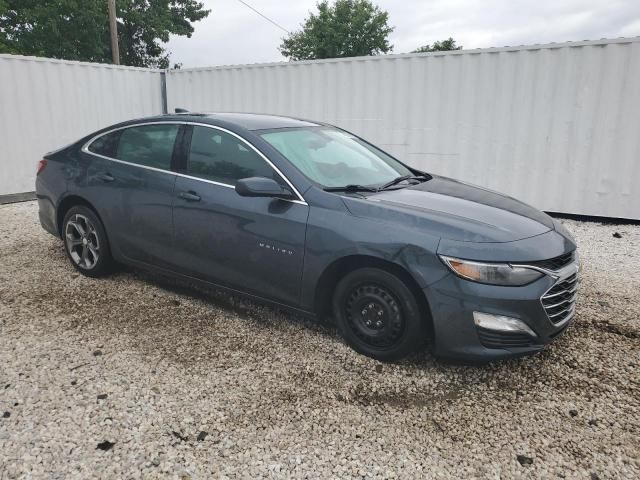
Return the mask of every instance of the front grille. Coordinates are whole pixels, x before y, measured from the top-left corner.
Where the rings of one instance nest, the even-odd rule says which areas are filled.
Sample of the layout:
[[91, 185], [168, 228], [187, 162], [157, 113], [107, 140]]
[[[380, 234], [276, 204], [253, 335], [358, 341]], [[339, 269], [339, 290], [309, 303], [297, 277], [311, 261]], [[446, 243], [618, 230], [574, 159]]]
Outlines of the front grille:
[[537, 266], [537, 267], [555, 271], [559, 270], [573, 261], [575, 257], [575, 250], [565, 254], [546, 260], [539, 261], [527, 262], [528, 265]]
[[576, 273], [557, 283], [541, 297], [542, 304], [548, 316], [552, 323], [557, 324], [561, 323], [573, 314], [575, 307], [576, 295], [578, 283], [578, 275]]
[[490, 330], [482, 328], [478, 328], [478, 333], [481, 343], [488, 348], [509, 348], [528, 347], [534, 345], [534, 340], [529, 334], [513, 332], [502, 332]]

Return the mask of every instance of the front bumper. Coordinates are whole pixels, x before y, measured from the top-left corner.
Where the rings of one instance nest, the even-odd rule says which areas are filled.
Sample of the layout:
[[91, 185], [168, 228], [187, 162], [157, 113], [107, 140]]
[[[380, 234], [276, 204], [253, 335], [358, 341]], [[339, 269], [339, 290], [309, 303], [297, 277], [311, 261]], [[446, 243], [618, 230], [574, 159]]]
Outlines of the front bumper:
[[[525, 355], [540, 351], [546, 345], [560, 336], [573, 321], [575, 307], [557, 323], [552, 322], [540, 299], [554, 286], [577, 274], [578, 267], [575, 261], [558, 272], [549, 273], [531, 284], [518, 287], [508, 287], [482, 284], [462, 279], [451, 273], [441, 280], [429, 286], [425, 291], [432, 314], [434, 334], [434, 354], [443, 358], [482, 362]], [[511, 333], [488, 330], [475, 326], [473, 311], [496, 315], [506, 316], [522, 321], [535, 333], [535, 337], [525, 333]]]

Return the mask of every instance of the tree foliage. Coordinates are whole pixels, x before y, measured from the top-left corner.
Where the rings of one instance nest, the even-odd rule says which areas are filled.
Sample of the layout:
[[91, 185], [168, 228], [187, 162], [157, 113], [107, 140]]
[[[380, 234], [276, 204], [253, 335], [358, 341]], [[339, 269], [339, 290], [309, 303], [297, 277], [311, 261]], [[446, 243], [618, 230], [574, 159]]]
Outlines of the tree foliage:
[[282, 55], [292, 60], [317, 59], [373, 55], [390, 52], [393, 48], [388, 41], [388, 36], [394, 30], [388, 23], [388, 13], [379, 9], [368, 0], [336, 0], [332, 6], [327, 0], [324, 0], [317, 4], [318, 12], [310, 14], [302, 26], [302, 30], [290, 33], [283, 41], [279, 48]]
[[432, 52], [439, 51], [460, 50], [464, 47], [462, 45], [458, 46], [453, 38], [447, 38], [449, 39], [434, 42], [432, 46], [428, 44], [421, 47], [411, 52], [412, 53]]
[[[110, 43], [107, 0], [0, 0], [0, 52], [75, 60], [110, 63], [112, 58]], [[201, 2], [194, 0], [117, 0], [118, 34], [121, 63], [126, 65], [167, 68], [169, 64], [169, 54], [162, 44], [168, 42], [170, 34], [190, 37], [193, 31], [192, 22], [201, 20], [209, 14]]]

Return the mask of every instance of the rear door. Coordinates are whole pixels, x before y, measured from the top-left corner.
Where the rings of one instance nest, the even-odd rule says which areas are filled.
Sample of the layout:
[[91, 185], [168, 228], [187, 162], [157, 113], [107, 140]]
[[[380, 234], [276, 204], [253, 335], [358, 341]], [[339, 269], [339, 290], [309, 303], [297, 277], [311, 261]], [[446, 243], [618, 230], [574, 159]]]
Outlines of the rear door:
[[106, 226], [110, 242], [115, 253], [134, 261], [168, 267], [173, 238], [172, 223], [172, 200], [176, 174], [171, 171], [175, 143], [182, 126], [176, 123], [156, 123], [128, 127], [108, 134], [91, 143], [85, 152], [93, 157], [87, 172], [87, 185], [95, 205], [99, 206], [100, 213]]
[[235, 192], [234, 187], [238, 179], [255, 176], [271, 177], [286, 185], [285, 180], [263, 156], [238, 136], [226, 130], [201, 126], [189, 126], [190, 143], [185, 173], [176, 179], [174, 199], [174, 244], [183, 270], [190, 275], [292, 305], [298, 304], [304, 255], [305, 234], [309, 207], [303, 200], [291, 201], [269, 198], [254, 198], [242, 197]]

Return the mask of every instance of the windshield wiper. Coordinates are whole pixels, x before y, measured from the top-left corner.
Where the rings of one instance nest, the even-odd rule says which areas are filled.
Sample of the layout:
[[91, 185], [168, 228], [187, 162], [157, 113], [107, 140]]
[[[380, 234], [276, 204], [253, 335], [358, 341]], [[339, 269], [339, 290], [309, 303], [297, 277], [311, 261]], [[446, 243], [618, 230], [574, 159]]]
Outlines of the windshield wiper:
[[430, 177], [426, 175], [403, 175], [405, 176], [400, 176], [382, 185], [375, 190], [380, 191], [397, 184], [407, 180], [420, 180], [424, 181], [429, 180]]
[[374, 188], [361, 185], [349, 184], [350, 185], [335, 187], [327, 187], [322, 190], [329, 192], [338, 192], [342, 191], [347, 192], [358, 192], [362, 191], [371, 192], [376, 192], [378, 189]]
[[342, 191], [347, 192], [378, 192], [402, 182], [406, 180], [414, 180], [425, 181], [431, 178], [428, 174], [424, 174], [422, 175], [406, 175], [398, 177], [376, 188], [355, 184], [351, 184], [343, 186], [333, 187], [327, 187], [322, 190], [329, 192], [338, 192]]

